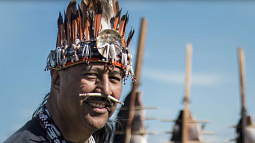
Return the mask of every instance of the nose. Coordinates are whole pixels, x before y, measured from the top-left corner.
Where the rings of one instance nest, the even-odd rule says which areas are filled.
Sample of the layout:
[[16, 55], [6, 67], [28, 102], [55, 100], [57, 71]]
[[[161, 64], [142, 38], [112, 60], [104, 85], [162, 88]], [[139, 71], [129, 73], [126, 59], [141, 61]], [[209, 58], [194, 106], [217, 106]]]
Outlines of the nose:
[[96, 91], [102, 93], [104, 95], [112, 95], [111, 85], [110, 83], [109, 76], [107, 74], [103, 74], [105, 75], [102, 75], [102, 77], [98, 79], [97, 84], [98, 89], [97, 87], [97, 89], [101, 91]]

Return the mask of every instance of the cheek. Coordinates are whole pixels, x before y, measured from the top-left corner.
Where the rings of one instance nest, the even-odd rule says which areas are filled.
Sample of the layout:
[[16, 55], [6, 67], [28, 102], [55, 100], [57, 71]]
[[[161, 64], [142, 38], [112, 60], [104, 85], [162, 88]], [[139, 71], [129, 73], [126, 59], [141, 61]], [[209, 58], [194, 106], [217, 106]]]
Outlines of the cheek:
[[81, 79], [79, 82], [80, 85], [79, 85], [81, 92], [87, 92], [85, 93], [93, 92], [93, 91], [95, 88], [95, 82], [93, 81], [89, 81], [85, 79]]
[[61, 82], [61, 86], [60, 91], [62, 96], [63, 94], [67, 101], [68, 100], [76, 100], [76, 97], [77, 99], [81, 90], [80, 89], [81, 78], [78, 76], [74, 74], [73, 74], [70, 72], [67, 76], [66, 74], [62, 77]]
[[79, 80], [76, 78], [68, 78], [70, 79], [63, 80], [62, 84], [63, 86], [62, 85], [62, 90], [66, 92], [74, 92], [78, 89], [76, 88], [79, 87]]
[[118, 85], [115, 85], [112, 90], [115, 98], [120, 99], [122, 91], [122, 84]]
[[[112, 90], [113, 94], [114, 97], [119, 100], [121, 96], [122, 90], [122, 82], [120, 85], [116, 85], [112, 86]], [[117, 107], [118, 103], [115, 103], [113, 107], [111, 107], [111, 111], [112, 111], [109, 115], [110, 118], [112, 115], [115, 111]]]

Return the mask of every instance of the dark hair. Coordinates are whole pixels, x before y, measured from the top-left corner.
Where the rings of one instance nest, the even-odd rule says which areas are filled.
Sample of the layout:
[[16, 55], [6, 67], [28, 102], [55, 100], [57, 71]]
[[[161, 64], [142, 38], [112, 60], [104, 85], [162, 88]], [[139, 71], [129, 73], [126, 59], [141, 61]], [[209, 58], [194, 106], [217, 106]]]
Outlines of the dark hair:
[[[113, 125], [114, 121], [110, 120], [108, 120], [104, 126], [104, 127], [93, 133], [93, 137], [94, 137], [96, 143], [112, 143], [112, 139], [114, 134], [114, 127]], [[36, 116], [40, 110], [46, 106], [47, 101], [50, 95], [50, 92], [46, 94], [42, 102], [39, 107], [35, 110], [32, 116], [32, 117], [36, 117]]]

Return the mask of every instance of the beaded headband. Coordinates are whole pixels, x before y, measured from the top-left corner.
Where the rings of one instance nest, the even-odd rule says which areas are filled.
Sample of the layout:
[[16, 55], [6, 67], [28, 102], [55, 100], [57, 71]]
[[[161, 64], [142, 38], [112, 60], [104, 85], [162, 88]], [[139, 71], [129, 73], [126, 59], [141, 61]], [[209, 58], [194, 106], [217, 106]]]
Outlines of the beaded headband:
[[71, 0], [68, 5], [66, 11], [64, 12], [65, 20], [59, 12], [58, 25], [58, 33], [57, 38], [56, 49], [51, 51], [47, 59], [46, 66], [45, 70], [54, 69], [60, 70], [74, 65], [82, 63], [99, 62], [103, 62], [107, 64], [121, 68], [124, 72], [126, 76], [131, 75], [133, 81], [135, 81], [135, 78], [131, 62], [132, 56], [128, 48], [134, 33], [131, 27], [131, 30], [126, 41], [125, 36], [126, 28], [129, 18], [128, 12], [121, 17], [121, 11], [119, 5], [118, 0], [82, 0], [80, 6], [76, 7], [76, 0]]

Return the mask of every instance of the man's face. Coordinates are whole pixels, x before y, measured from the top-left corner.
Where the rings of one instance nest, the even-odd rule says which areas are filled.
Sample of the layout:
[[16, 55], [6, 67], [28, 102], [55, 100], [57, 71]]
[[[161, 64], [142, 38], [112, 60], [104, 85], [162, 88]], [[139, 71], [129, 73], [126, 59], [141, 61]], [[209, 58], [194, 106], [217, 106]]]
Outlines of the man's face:
[[97, 130], [103, 127], [106, 122], [114, 112], [117, 106], [116, 102], [110, 101], [113, 103], [111, 107], [109, 100], [108, 102], [107, 98], [99, 97], [89, 97], [84, 101], [84, 97], [79, 96], [80, 93], [100, 93], [104, 95], [110, 95], [116, 98], [116, 99], [120, 99], [121, 94], [122, 90], [122, 71], [116, 67], [113, 69], [107, 66], [103, 63], [90, 63], [90, 65], [84, 64], [79, 64], [60, 71], [59, 78], [59, 92], [57, 96], [57, 104], [59, 111], [66, 123], [70, 123], [71, 125], [75, 125], [80, 128], [85, 128], [93, 130]]

